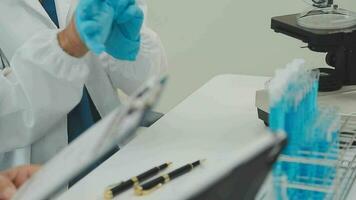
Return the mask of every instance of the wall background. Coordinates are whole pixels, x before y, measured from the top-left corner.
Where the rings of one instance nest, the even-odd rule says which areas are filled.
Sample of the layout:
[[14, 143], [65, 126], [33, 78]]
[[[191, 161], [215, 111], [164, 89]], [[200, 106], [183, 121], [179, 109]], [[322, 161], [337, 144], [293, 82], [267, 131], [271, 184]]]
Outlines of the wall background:
[[[308, 65], [318, 67], [325, 65], [324, 60], [324, 55], [299, 48], [306, 45], [297, 40], [283, 35], [274, 33], [270, 28], [270, 19], [274, 16], [297, 13], [307, 9], [307, 5], [301, 0], [273, 0], [269, 1], [255, 0], [240, 1], [236, 0], [147, 0], [149, 8], [149, 25], [160, 35], [166, 49], [170, 67], [170, 82], [157, 110], [164, 112], [168, 111], [215, 75], [227, 73], [233, 73], [255, 75], [272, 75], [275, 69], [282, 67], [294, 58], [303, 58], [307, 60]], [[334, 0], [342, 7], [352, 10], [356, 10], [356, 0]]]

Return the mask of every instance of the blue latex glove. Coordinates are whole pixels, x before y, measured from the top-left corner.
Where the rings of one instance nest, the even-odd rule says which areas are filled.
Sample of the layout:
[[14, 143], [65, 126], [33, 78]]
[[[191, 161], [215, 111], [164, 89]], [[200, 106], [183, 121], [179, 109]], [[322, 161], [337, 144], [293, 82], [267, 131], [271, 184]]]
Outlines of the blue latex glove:
[[135, 4], [135, 0], [81, 0], [78, 5], [76, 12], [75, 19], [76, 27], [81, 39], [92, 52], [99, 54], [104, 51], [116, 58], [126, 60], [134, 60], [138, 54], [140, 43], [140, 37], [139, 33], [143, 22], [143, 14], [139, 7]]
[[140, 47], [140, 31], [143, 23], [144, 15], [142, 11], [138, 6], [134, 4], [129, 6], [129, 7], [121, 17], [122, 18], [116, 18], [113, 24], [112, 30], [105, 44], [106, 48], [106, 52], [116, 58], [121, 59], [131, 60], [131, 61], [135, 60], [139, 51]]

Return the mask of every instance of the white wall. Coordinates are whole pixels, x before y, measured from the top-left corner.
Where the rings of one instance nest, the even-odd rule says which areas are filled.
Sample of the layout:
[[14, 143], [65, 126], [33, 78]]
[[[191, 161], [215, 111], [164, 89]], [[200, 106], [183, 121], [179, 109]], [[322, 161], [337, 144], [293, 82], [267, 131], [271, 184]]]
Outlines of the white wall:
[[[159, 33], [167, 51], [170, 67], [170, 81], [159, 107], [159, 111], [166, 112], [214, 76], [218, 74], [231, 73], [258, 75], [272, 75], [275, 69], [282, 67], [294, 58], [305, 58], [310, 65], [318, 67], [324, 65], [324, 55], [312, 52], [307, 49], [301, 49], [305, 44], [281, 34], [274, 33], [270, 28], [270, 18], [275, 16], [300, 12], [306, 9], [306, 4], [301, 0], [248, 0], [244, 1], [234, 0], [147, 0], [149, 5], [149, 25]], [[343, 7], [356, 10], [356, 0], [345, 0], [341, 1], [335, 0]]]

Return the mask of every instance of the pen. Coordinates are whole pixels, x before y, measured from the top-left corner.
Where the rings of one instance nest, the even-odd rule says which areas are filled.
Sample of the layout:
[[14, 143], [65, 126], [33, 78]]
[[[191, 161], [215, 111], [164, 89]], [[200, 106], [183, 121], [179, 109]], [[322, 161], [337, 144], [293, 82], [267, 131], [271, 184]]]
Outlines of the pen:
[[126, 181], [121, 182], [121, 183], [109, 186], [109, 187], [105, 192], [104, 197], [106, 200], [111, 199], [117, 195], [129, 189], [135, 185], [135, 184], [139, 184], [139, 182], [144, 181], [154, 176], [171, 165], [173, 163], [169, 162], [156, 167], [155, 167], [141, 174]]
[[169, 173], [152, 180], [140, 186], [141, 185], [136, 185], [135, 188], [135, 194], [138, 195], [144, 195], [148, 194], [161, 187], [166, 183], [185, 174], [189, 172], [196, 167], [200, 165], [203, 161], [204, 160], [200, 160], [193, 163], [189, 164], [188, 164], [184, 166]]

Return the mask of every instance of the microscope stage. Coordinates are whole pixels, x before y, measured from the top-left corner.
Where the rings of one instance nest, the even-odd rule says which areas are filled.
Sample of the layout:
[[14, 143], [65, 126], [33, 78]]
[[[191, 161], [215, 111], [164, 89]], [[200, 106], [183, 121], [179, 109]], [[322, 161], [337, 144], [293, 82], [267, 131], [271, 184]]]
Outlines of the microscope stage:
[[308, 44], [310, 49], [314, 51], [319, 52], [327, 52], [331, 47], [335, 46], [339, 46], [343, 44], [350, 45], [350, 42], [355, 42], [356, 45], [356, 36], [355, 38], [356, 32], [356, 26], [350, 28], [342, 29], [327, 30], [311, 29], [305, 28], [299, 25], [297, 21], [300, 14], [294, 14], [288, 15], [283, 16], [273, 17], [271, 23], [271, 27], [274, 31], [278, 33], [282, 33], [289, 36], [300, 40]]

